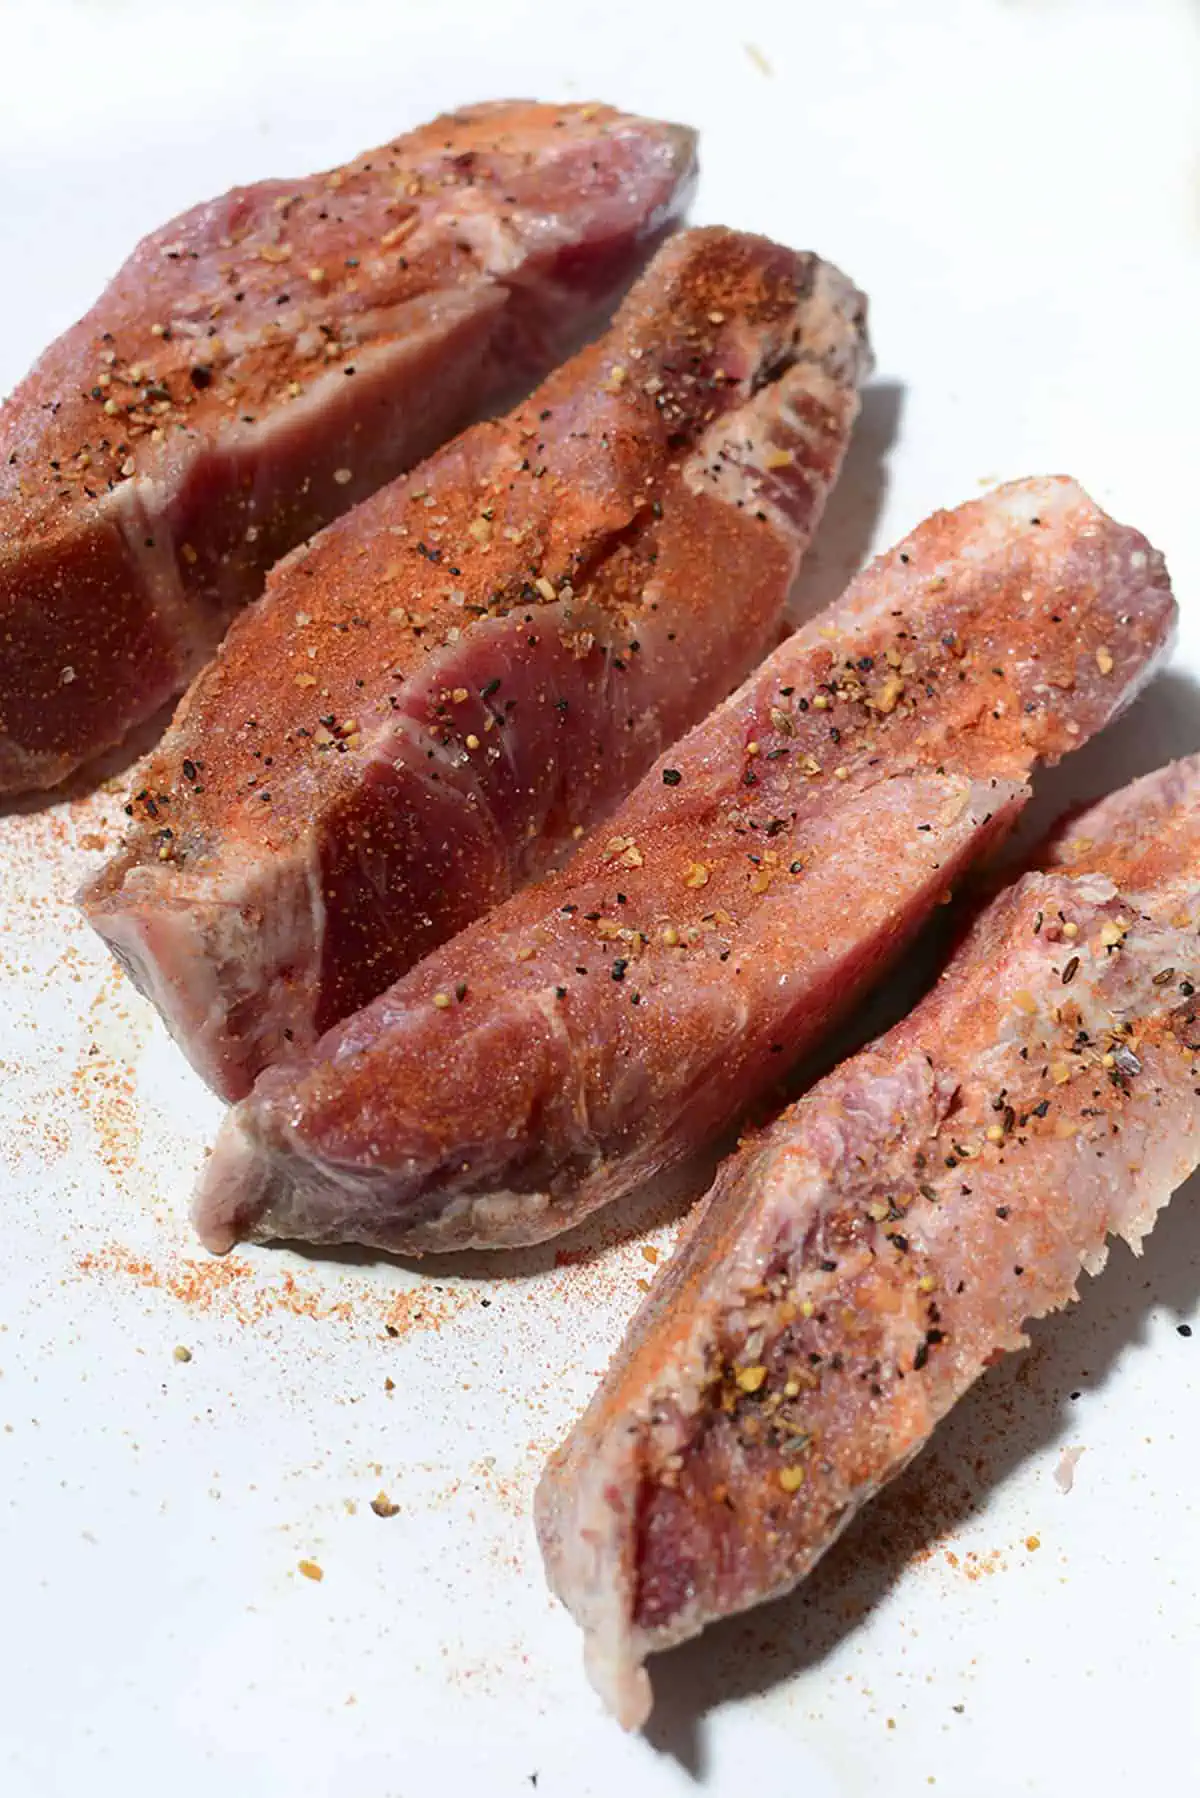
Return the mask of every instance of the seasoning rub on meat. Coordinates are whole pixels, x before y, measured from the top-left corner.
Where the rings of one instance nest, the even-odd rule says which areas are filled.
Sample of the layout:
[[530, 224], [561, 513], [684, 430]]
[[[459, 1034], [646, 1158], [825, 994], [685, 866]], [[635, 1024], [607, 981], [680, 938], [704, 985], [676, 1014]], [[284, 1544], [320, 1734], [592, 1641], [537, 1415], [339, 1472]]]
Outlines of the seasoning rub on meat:
[[633, 1323], [595, 1399], [544, 1475], [537, 1498], [538, 1526], [551, 1583], [585, 1630], [590, 1677], [627, 1727], [643, 1723], [652, 1702], [644, 1657], [794, 1586], [871, 1496], [919, 1451], [938, 1421], [998, 1354], [1022, 1347], [1024, 1323], [1072, 1301], [1081, 1272], [1099, 1272], [1114, 1234], [1137, 1248], [1160, 1208], [1200, 1159], [1200, 758], [1161, 770], [1076, 819], [1031, 872], [985, 910], [930, 995], [907, 1019], [825, 1079], [726, 1163]]
[[868, 358], [861, 295], [830, 265], [753, 236], [716, 229], [684, 233], [666, 245], [628, 298], [609, 334], [551, 376], [529, 402], [501, 422], [479, 425], [337, 523], [272, 573], [264, 599], [234, 626], [217, 660], [195, 683], [132, 800], [128, 842], [84, 897], [88, 916], [159, 1008], [196, 1067], [226, 1097], [241, 1097], [262, 1067], [297, 1054], [466, 924], [563, 857], [592, 822], [615, 806], [658, 754], [726, 694], [776, 639], [789, 589], [843, 459]]
[[545, 106], [522, 101], [465, 107], [322, 175], [237, 189], [172, 221], [143, 241], [89, 313], [50, 347], [0, 411], [0, 792], [51, 786], [153, 714], [211, 655], [233, 611], [261, 591], [265, 570], [286, 551], [425, 455], [464, 423], [545, 371], [627, 284], [687, 203], [695, 176], [692, 132], [599, 106]]
[[969, 862], [1014, 819], [1036, 765], [1056, 759], [1104, 725], [1146, 677], [1169, 638], [1175, 610], [1161, 560], [1138, 533], [1113, 523], [1068, 479], [1021, 481], [931, 520], [861, 574], [838, 604], [779, 648], [726, 704], [662, 758], [614, 818], [562, 873], [523, 893], [443, 947], [291, 1066], [270, 1071], [229, 1118], [206, 1173], [195, 1214], [205, 1242], [222, 1250], [242, 1236], [353, 1240], [412, 1251], [531, 1242], [559, 1231], [710, 1141], [876, 977]]

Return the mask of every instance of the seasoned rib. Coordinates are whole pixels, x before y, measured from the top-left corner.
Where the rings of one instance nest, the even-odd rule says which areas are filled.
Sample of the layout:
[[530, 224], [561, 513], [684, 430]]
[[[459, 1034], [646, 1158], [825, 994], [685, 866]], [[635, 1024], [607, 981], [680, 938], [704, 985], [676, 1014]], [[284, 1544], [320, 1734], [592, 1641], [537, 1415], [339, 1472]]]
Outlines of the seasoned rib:
[[509, 102], [464, 108], [322, 176], [244, 187], [182, 215], [143, 241], [90, 312], [52, 345], [0, 410], [0, 792], [50, 786], [157, 710], [211, 654], [233, 610], [260, 592], [266, 569], [286, 551], [425, 455], [465, 422], [550, 366], [636, 271], [687, 201], [695, 172], [693, 133], [605, 108]]
[[85, 897], [89, 917], [159, 1007], [197, 1069], [226, 1097], [242, 1096], [262, 1067], [310, 1046], [324, 1030], [380, 993], [424, 954], [562, 857], [587, 826], [620, 800], [661, 750], [729, 691], [775, 638], [792, 580], [843, 458], [867, 359], [862, 296], [830, 265], [755, 237], [712, 229], [682, 234], [660, 252], [604, 339], [559, 370], [508, 420], [479, 426], [330, 529], [272, 574], [265, 599], [234, 627], [217, 661], [191, 688], [133, 803], [129, 842]]
[[537, 1493], [538, 1528], [552, 1585], [585, 1629], [590, 1677], [627, 1727], [640, 1726], [651, 1707], [644, 1657], [795, 1585], [871, 1496], [911, 1460], [939, 1420], [998, 1354], [1024, 1346], [1024, 1324], [1075, 1299], [1080, 1271], [1099, 1272], [1112, 1234], [1138, 1248], [1161, 1206], [1200, 1161], [1200, 952], [1200, 757], [1144, 779], [1075, 822], [1066, 841], [983, 913], [933, 991], [906, 1020], [837, 1070], [728, 1161], [637, 1316], [589, 1410], [550, 1463]]
[[1036, 764], [1057, 758], [1101, 727], [1145, 678], [1168, 638], [1175, 610], [1161, 560], [1138, 533], [1113, 523], [1068, 479], [1020, 482], [929, 521], [864, 572], [835, 607], [781, 646], [725, 705], [660, 761], [614, 819], [567, 869], [464, 932], [292, 1066], [268, 1073], [226, 1124], [200, 1193], [196, 1221], [207, 1244], [224, 1249], [240, 1236], [356, 1240], [415, 1251], [529, 1242], [555, 1233], [709, 1141], [803, 1051], [895, 954], [967, 863], [1014, 819]]

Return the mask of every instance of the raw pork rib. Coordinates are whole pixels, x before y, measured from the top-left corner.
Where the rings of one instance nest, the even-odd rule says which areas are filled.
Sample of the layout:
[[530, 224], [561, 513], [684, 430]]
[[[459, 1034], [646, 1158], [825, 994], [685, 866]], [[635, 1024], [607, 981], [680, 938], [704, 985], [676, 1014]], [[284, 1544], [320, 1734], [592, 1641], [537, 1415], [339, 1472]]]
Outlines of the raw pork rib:
[[643, 1658], [796, 1584], [872, 1494], [907, 1464], [945, 1413], [998, 1354], [1024, 1345], [1023, 1324], [1074, 1299], [1080, 1271], [1098, 1272], [1111, 1234], [1138, 1248], [1158, 1210], [1200, 1161], [1200, 951], [1200, 759], [1164, 769], [1075, 820], [1065, 841], [985, 912], [931, 994], [908, 1019], [836, 1071], [727, 1162], [641, 1310], [589, 1410], [551, 1462], [537, 1494], [538, 1526], [552, 1585], [585, 1629], [590, 1676], [627, 1727], [644, 1722], [652, 1698]]
[[661, 760], [615, 817], [561, 874], [522, 894], [438, 951], [294, 1066], [271, 1071], [226, 1123], [199, 1196], [197, 1222], [209, 1247], [227, 1248], [240, 1236], [354, 1240], [410, 1250], [524, 1243], [554, 1234], [709, 1141], [778, 1076], [895, 954], [966, 864], [1015, 817], [1036, 764], [1057, 758], [1101, 727], [1145, 678], [1169, 636], [1175, 610], [1161, 560], [1137, 533], [1114, 523], [1070, 480], [1020, 482], [931, 520], [861, 574], [838, 604], [779, 648], [729, 701]]
[[790, 587], [846, 448], [867, 358], [862, 297], [829, 265], [755, 237], [708, 229], [669, 242], [631, 294], [608, 336], [559, 370], [510, 419], [477, 427], [325, 532], [272, 575], [263, 601], [234, 626], [220, 656], [188, 693], [130, 808], [136, 821], [126, 846], [84, 898], [89, 917], [159, 1008], [197, 1069], [225, 1096], [241, 1097], [261, 1068], [310, 1046], [323, 1030], [379, 994], [423, 955], [555, 861], [634, 785], [659, 752], [728, 692], [775, 639]]
[[266, 569], [287, 550], [421, 458], [478, 412], [552, 364], [626, 284], [685, 205], [694, 180], [693, 133], [605, 108], [510, 102], [471, 107], [427, 125], [326, 175], [235, 190], [172, 221], [141, 244], [88, 315], [50, 347], [0, 411], [0, 792], [50, 786], [156, 711], [212, 652], [232, 612], [260, 591]]

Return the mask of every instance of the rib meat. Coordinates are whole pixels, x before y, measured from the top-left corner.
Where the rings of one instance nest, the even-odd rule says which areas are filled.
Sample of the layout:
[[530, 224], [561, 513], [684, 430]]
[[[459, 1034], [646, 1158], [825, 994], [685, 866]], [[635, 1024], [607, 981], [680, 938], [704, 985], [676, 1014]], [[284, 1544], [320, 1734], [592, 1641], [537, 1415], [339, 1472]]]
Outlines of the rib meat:
[[657, 754], [729, 691], [776, 637], [790, 586], [846, 449], [867, 357], [862, 296], [829, 264], [747, 235], [706, 229], [669, 242], [631, 294], [608, 335], [558, 371], [508, 420], [478, 426], [326, 531], [272, 574], [264, 599], [234, 626], [217, 661], [194, 683], [133, 801], [129, 842], [84, 898], [89, 917], [156, 1003], [198, 1070], [227, 1097], [244, 1094], [261, 1068], [310, 1046], [325, 1029], [381, 992], [424, 954], [553, 863], [637, 781]]
[[728, 1161], [641, 1309], [591, 1406], [545, 1472], [537, 1497], [538, 1526], [552, 1585], [585, 1629], [590, 1677], [627, 1727], [643, 1723], [652, 1701], [643, 1658], [796, 1584], [874, 1492], [906, 1465], [945, 1414], [997, 1355], [1023, 1346], [1023, 1324], [1075, 1299], [1080, 1271], [1098, 1272], [1113, 1234], [1138, 1247], [1159, 1209], [1200, 1160], [1200, 953], [1200, 758], [1148, 777], [1074, 822], [1066, 840], [984, 912], [930, 996], [902, 1023], [836, 1071]]
[[0, 411], [0, 792], [50, 786], [154, 713], [212, 653], [233, 611], [261, 591], [265, 571], [283, 553], [425, 455], [463, 423], [551, 365], [631, 277], [688, 200], [694, 173], [693, 133], [601, 106], [479, 105], [439, 119], [339, 169], [295, 182], [264, 182], [193, 209], [144, 240], [90, 312], [52, 345]]
[[434, 954], [294, 1065], [269, 1072], [227, 1123], [201, 1189], [196, 1219], [208, 1245], [225, 1249], [241, 1235], [355, 1240], [409, 1250], [514, 1244], [549, 1236], [684, 1157], [729, 1124], [888, 962], [971, 859], [1013, 820], [1038, 762], [1056, 759], [1102, 726], [1145, 678], [1169, 636], [1175, 610], [1161, 560], [1140, 535], [1109, 520], [1072, 481], [1020, 482], [931, 520], [864, 572], [835, 607], [780, 647], [727, 703], [659, 762], [620, 811], [563, 872], [517, 897]]

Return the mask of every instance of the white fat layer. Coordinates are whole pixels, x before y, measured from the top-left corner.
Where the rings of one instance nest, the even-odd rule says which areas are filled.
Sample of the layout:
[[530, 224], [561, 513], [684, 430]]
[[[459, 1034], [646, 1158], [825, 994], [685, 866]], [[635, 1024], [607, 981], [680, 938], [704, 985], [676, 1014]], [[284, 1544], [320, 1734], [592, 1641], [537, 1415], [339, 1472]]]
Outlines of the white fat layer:
[[[325, 917], [317, 846], [311, 837], [285, 857], [257, 860], [196, 886], [185, 886], [173, 900], [162, 892], [157, 870], [135, 866], [125, 877], [121, 906], [93, 913], [92, 922], [160, 1012], [198, 1073], [222, 1089], [241, 1062], [238, 1036], [231, 1031], [230, 1018], [244, 1002], [268, 1020], [270, 1040], [282, 1053], [285, 1028], [292, 1028], [296, 1042], [310, 1041]], [[246, 1028], [240, 1040], [253, 1049], [255, 1066], [264, 1033]]]
[[[174, 645], [182, 672], [190, 668], [202, 646], [198, 643], [195, 613], [180, 574], [176, 549], [165, 519], [170, 492], [162, 479], [134, 478], [113, 489], [100, 504], [101, 513], [107, 513], [119, 529], [136, 583], [146, 596], [146, 609], [157, 617], [169, 641]], [[204, 648], [211, 649], [211, 638], [206, 632]]]

